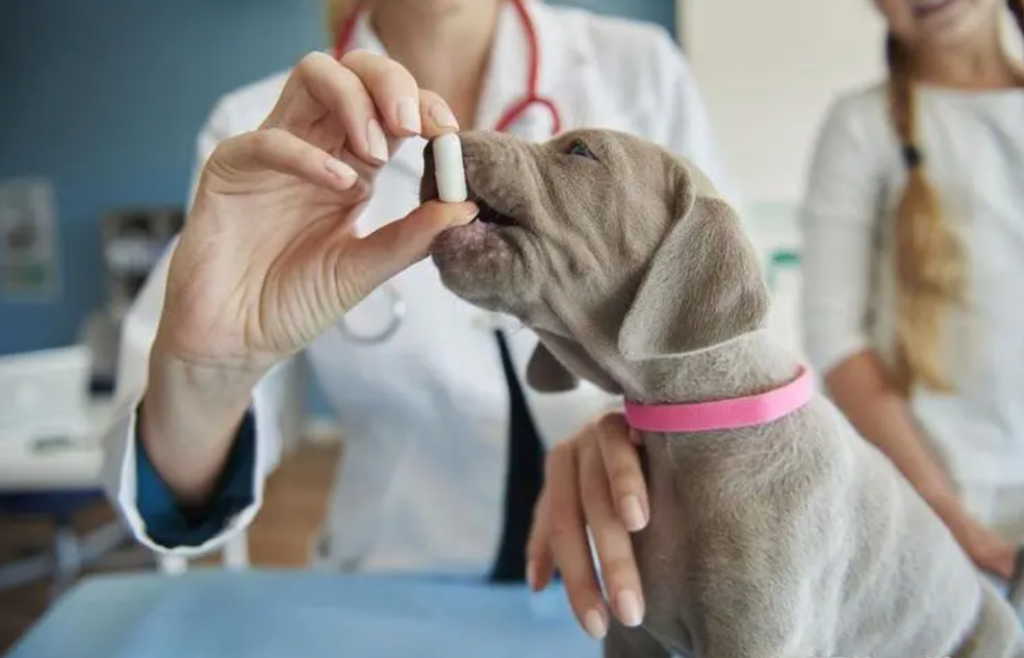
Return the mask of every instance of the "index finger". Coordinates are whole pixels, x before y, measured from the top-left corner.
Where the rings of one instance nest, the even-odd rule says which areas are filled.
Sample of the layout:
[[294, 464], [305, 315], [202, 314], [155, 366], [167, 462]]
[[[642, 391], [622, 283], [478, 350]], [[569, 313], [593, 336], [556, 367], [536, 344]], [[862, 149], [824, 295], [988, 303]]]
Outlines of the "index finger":
[[459, 128], [458, 121], [448, 105], [441, 96], [432, 91], [421, 89], [420, 92], [422, 120], [423, 129], [422, 134], [424, 138], [430, 139], [449, 132], [457, 132]]
[[397, 137], [417, 134], [430, 138], [459, 128], [456, 118], [447, 103], [436, 93], [420, 89], [411, 73], [401, 65], [390, 59], [365, 51], [356, 50], [347, 54], [340, 60], [343, 66], [350, 70], [360, 79], [367, 90], [381, 118], [387, 133]]
[[597, 440], [608, 478], [612, 498], [621, 519], [631, 533], [639, 531], [647, 525], [650, 513], [645, 480], [639, 457], [639, 447], [634, 442], [631, 429], [627, 425], [622, 414], [609, 414], [600, 419], [596, 425]]
[[558, 445], [548, 456], [545, 477], [545, 486], [550, 488], [549, 508], [546, 528], [552, 554], [559, 569], [570, 604], [583, 628], [595, 639], [602, 639], [607, 632], [608, 616], [589, 545], [579, 488], [579, 466], [576, 441], [570, 440]]

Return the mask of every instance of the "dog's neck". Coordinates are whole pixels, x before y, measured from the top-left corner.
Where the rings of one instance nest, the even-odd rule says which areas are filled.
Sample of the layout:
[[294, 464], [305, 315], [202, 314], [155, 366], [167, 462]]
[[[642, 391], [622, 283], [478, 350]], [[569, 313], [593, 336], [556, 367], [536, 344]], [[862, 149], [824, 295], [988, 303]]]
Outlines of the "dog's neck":
[[640, 361], [629, 360], [619, 351], [617, 335], [592, 335], [581, 343], [602, 372], [618, 385], [626, 399], [643, 404], [678, 404], [720, 400], [763, 393], [792, 381], [799, 369], [798, 359], [769, 336], [764, 329], [702, 351]]
[[[549, 310], [532, 316], [530, 324], [566, 338], [580, 347], [594, 367], [619, 389], [626, 399], [643, 404], [678, 404], [719, 400], [764, 393], [791, 381], [798, 372], [799, 364], [795, 356], [772, 339], [763, 329], [701, 351], [639, 361], [628, 360], [619, 349], [619, 331], [623, 323], [630, 291], [625, 289], [619, 299], [612, 296], [599, 308], [592, 308], [574, 317], [553, 313]], [[586, 377], [585, 373], [577, 372], [577, 376]]]
[[800, 367], [795, 357], [779, 346], [762, 330], [703, 351], [670, 357], [629, 363], [618, 352], [615, 357], [620, 360], [620, 367], [631, 372], [630, 380], [622, 382], [624, 396], [631, 401], [644, 404], [673, 404], [702, 402], [727, 399], [764, 393], [792, 380]]

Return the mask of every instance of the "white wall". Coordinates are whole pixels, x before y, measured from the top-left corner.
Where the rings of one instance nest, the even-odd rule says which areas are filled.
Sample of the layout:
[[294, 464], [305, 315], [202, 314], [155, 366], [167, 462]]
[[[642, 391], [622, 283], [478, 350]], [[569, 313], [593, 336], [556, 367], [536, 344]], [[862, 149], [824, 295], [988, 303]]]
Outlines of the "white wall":
[[716, 132], [746, 202], [792, 202], [799, 199], [813, 139], [829, 103], [837, 92], [882, 78], [884, 29], [870, 0], [678, 0], [681, 38], [709, 107]]

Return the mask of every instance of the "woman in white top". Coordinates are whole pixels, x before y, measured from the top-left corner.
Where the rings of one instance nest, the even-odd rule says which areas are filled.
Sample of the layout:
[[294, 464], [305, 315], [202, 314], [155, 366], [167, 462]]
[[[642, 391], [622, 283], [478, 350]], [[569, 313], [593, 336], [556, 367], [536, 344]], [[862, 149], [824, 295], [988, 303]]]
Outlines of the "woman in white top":
[[[556, 562], [582, 625], [596, 637], [605, 634], [611, 609], [627, 625], [640, 623], [644, 607], [627, 531], [645, 526], [648, 510], [638, 458], [620, 415], [601, 416], [618, 402], [591, 386], [557, 397], [535, 394], [521, 380], [537, 337], [516, 327], [505, 328], [443, 289], [432, 263], [419, 261], [432, 234], [451, 221], [470, 218], [465, 209], [416, 211], [424, 138], [458, 127], [491, 129], [529, 90], [530, 61], [538, 57], [537, 93], [556, 106], [562, 127], [601, 126], [640, 134], [696, 161], [728, 195], [727, 181], [698, 94], [681, 52], [667, 33], [652, 26], [526, 0], [375, 0], [348, 23], [341, 62], [325, 54], [310, 55], [297, 67], [233, 92], [219, 101], [199, 139], [201, 172], [194, 204], [179, 243], [150, 279], [124, 323], [118, 396], [122, 413], [108, 435], [111, 494], [140, 540], [157, 551], [189, 556], [215, 549], [250, 523], [260, 506], [264, 479], [277, 463], [281, 441], [280, 364], [301, 354], [320, 381], [343, 429], [346, 443], [317, 558], [338, 570], [469, 572], [505, 580], [525, 577], [526, 540], [544, 466], [541, 443], [550, 449], [538, 525], [529, 549], [531, 585], [544, 586]], [[553, 116], [540, 102], [513, 122], [509, 130], [529, 139], [545, 139], [554, 131]], [[383, 342], [366, 343], [350, 335], [377, 332], [390, 305], [388, 290], [398, 292], [408, 311], [397, 331]], [[612, 605], [602, 597], [587, 541], [586, 526], [592, 529]]]
[[[803, 211], [806, 348], [835, 400], [862, 434], [887, 454], [943, 518], [966, 551], [982, 569], [1006, 579], [1014, 568], [1015, 545], [1024, 540], [1024, 74], [999, 39], [1007, 8], [998, 0], [875, 0], [888, 22], [888, 81], [844, 95], [833, 106], [821, 132], [810, 171]], [[1021, 0], [1009, 2], [1015, 28], [1024, 28]]]

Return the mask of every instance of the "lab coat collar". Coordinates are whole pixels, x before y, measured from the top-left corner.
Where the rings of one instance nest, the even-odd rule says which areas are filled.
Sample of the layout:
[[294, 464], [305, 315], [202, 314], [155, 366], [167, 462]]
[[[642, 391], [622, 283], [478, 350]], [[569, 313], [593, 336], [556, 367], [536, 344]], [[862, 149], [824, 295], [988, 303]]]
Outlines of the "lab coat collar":
[[[530, 51], [525, 27], [511, 2], [503, 2], [478, 113], [477, 128], [487, 130], [493, 129], [501, 117], [527, 93]], [[555, 92], [564, 88], [569, 76], [591, 61], [594, 53], [585, 47], [581, 40], [566, 32], [564, 23], [552, 8], [546, 6], [539, 0], [523, 0], [537, 34], [539, 57], [538, 92], [540, 96], [558, 99], [566, 96]], [[527, 139], [540, 141], [551, 137], [552, 119], [548, 110], [534, 105], [511, 128], [512, 132]], [[354, 28], [351, 47], [387, 56], [386, 50], [373, 31], [368, 12], [363, 12]], [[424, 140], [409, 139], [393, 156], [391, 165], [400, 167], [417, 176], [421, 175]], [[572, 123], [566, 103], [556, 101], [562, 117], [563, 130]]]

